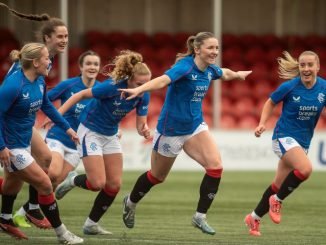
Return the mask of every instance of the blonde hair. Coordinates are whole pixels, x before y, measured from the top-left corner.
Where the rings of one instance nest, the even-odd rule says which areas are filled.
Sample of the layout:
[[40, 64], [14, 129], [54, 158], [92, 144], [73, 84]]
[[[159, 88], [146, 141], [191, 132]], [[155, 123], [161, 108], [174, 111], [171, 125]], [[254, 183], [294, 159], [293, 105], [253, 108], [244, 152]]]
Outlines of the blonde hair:
[[110, 71], [106, 72], [102, 72], [103, 75], [109, 76], [116, 82], [117, 82], [124, 79], [128, 79], [132, 78], [135, 74], [140, 75], [146, 75], [151, 74], [151, 72], [148, 66], [144, 63], [143, 62], [143, 58], [141, 54], [139, 53], [128, 50], [122, 50], [118, 56], [116, 56], [112, 63], [105, 66], [104, 69], [108, 67], [109, 66], [114, 66], [114, 68], [111, 73]]
[[55, 28], [59, 26], [66, 26], [64, 22], [60, 19], [59, 18], [51, 17], [48, 14], [44, 13], [40, 15], [28, 14], [21, 13], [13, 9], [9, 8], [10, 7], [3, 3], [0, 3], [0, 6], [7, 8], [11, 13], [13, 15], [19, 18], [29, 20], [41, 22], [44, 22], [42, 26], [37, 34], [37, 37], [44, 42], [45, 42], [45, 36], [51, 37], [51, 34], [55, 32]]
[[[284, 57], [278, 57], [277, 60], [279, 65], [278, 70], [279, 77], [283, 79], [292, 79], [295, 77], [299, 76], [299, 64], [298, 60], [292, 57], [289, 52], [285, 51], [283, 53]], [[315, 52], [311, 51], [304, 51], [299, 55], [299, 59], [304, 55], [310, 55], [315, 56], [317, 62], [319, 65], [319, 58], [317, 54]]]
[[41, 58], [42, 54], [41, 53], [44, 48], [46, 48], [46, 46], [44, 44], [40, 43], [29, 43], [25, 45], [24, 45], [20, 51], [16, 50], [11, 51], [10, 56], [11, 60], [14, 62], [19, 61], [23, 69], [28, 69], [32, 67], [32, 63], [34, 59], [38, 59]]
[[178, 53], [176, 56], [176, 62], [181, 59], [189, 55], [194, 55], [195, 53], [194, 49], [196, 48], [200, 48], [200, 47], [206, 39], [212, 38], [216, 38], [214, 34], [210, 32], [199, 32], [194, 36], [190, 36], [187, 40], [186, 47], [187, 45], [187, 51], [184, 53]]

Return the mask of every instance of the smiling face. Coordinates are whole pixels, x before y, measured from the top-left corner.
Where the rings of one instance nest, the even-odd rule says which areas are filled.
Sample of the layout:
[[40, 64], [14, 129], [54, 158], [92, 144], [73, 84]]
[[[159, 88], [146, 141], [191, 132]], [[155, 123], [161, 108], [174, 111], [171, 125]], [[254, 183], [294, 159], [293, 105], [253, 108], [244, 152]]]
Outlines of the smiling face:
[[81, 73], [83, 78], [88, 79], [86, 80], [96, 79], [100, 69], [100, 60], [99, 56], [95, 55], [86, 55], [83, 59], [82, 64], [80, 67]]
[[299, 60], [299, 71], [301, 79], [301, 80], [303, 83], [312, 85], [315, 83], [317, 76], [318, 71], [319, 73], [320, 67], [319, 60], [316, 55], [308, 53], [304, 53], [300, 55]]
[[45, 43], [47, 47], [49, 50], [51, 57], [52, 57], [59, 53], [63, 53], [68, 43], [68, 31], [66, 26], [57, 26], [56, 28], [55, 26], [54, 32], [49, 36], [45, 36]]
[[205, 39], [199, 47], [195, 47], [195, 58], [198, 63], [197, 65], [199, 65], [201, 67], [207, 67], [208, 65], [215, 64], [219, 51], [218, 41], [216, 38], [212, 37]]
[[47, 48], [45, 47], [41, 50], [41, 54], [40, 58], [33, 60], [33, 62], [35, 69], [37, 75], [46, 76], [48, 76], [49, 70], [48, 68], [51, 61], [49, 57], [49, 53]]

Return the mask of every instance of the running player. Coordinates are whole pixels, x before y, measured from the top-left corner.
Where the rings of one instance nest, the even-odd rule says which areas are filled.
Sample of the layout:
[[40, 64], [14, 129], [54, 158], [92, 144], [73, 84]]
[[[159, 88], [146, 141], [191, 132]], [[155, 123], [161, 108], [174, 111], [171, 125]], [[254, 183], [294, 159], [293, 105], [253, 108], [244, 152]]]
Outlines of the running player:
[[142, 56], [138, 53], [130, 51], [121, 51], [120, 55], [117, 56], [113, 62], [114, 68], [110, 74], [111, 78], [96, 86], [82, 91], [72, 96], [59, 110], [62, 114], [74, 105], [83, 99], [94, 98], [86, 107], [82, 112], [80, 118], [81, 123], [78, 129], [78, 134], [82, 142], [78, 149], [83, 162], [86, 174], [82, 174], [77, 176], [72, 171], [68, 176], [56, 189], [56, 195], [57, 199], [61, 199], [69, 191], [76, 186], [91, 191], [99, 191], [89, 215], [84, 224], [83, 229], [84, 234], [89, 235], [101, 235], [110, 234], [112, 233], [102, 228], [98, 223], [100, 219], [106, 212], [113, 202], [120, 189], [122, 179], [123, 161], [121, 145], [118, 134], [118, 126], [123, 117], [135, 108], [137, 113], [136, 122], [136, 126], [138, 133], [146, 139], [150, 138], [150, 133], [147, 123], [147, 114], [149, 99], [149, 93], [144, 93], [131, 100], [127, 101], [122, 98], [119, 89], [124, 88], [133, 88], [148, 82], [151, 77], [151, 73], [148, 67], [143, 61]]
[[[60, 19], [51, 17], [47, 14], [37, 15], [30, 15], [18, 12], [4, 4], [0, 2], [0, 6], [7, 8], [13, 16], [26, 20], [42, 22], [42, 26], [38, 32], [38, 37], [46, 46], [49, 52], [51, 62], [50, 67], [56, 54], [63, 53], [67, 46], [68, 42], [68, 31], [64, 22]], [[38, 195], [34, 187], [30, 185], [29, 188], [29, 200], [15, 213], [14, 218], [15, 224], [21, 227], [31, 227], [26, 221], [27, 219], [39, 228], [51, 228], [51, 225], [41, 212], [38, 202]], [[49, 149], [37, 129], [33, 128], [33, 132], [31, 142], [31, 154], [38, 164], [46, 171], [47, 171], [52, 159], [51, 151]], [[22, 67], [19, 61], [15, 61], [7, 74], [6, 78]]]
[[[47, 132], [46, 141], [52, 153], [52, 162], [51, 162], [48, 174], [51, 180], [54, 189], [66, 178], [69, 172], [74, 170], [78, 165], [80, 161], [80, 158], [75, 144], [59, 126], [55, 125]], [[92, 51], [86, 51], [80, 55], [78, 61], [81, 73], [81, 76], [74, 77], [61, 82], [58, 85], [48, 92], [48, 96], [50, 101], [60, 100], [61, 104], [63, 104], [73, 95], [83, 90], [90, 88], [99, 83], [96, 79], [100, 69], [100, 58], [98, 54]], [[66, 112], [63, 116], [69, 123], [76, 132], [79, 124], [79, 116], [81, 112], [90, 100], [89, 99], [85, 99], [76, 104]]]
[[42, 210], [56, 233], [59, 242], [69, 244], [74, 244], [83, 243], [82, 239], [70, 232], [60, 220], [59, 211], [53, 192], [52, 185], [49, 177], [35, 161], [31, 154], [31, 142], [33, 126], [35, 122], [36, 114], [40, 109], [43, 111], [70, 136], [75, 143], [79, 143], [78, 136], [68, 123], [57, 111], [47, 97], [44, 80], [44, 76], [48, 76], [50, 60], [48, 50], [44, 44], [38, 43], [30, 43], [25, 45], [20, 51], [14, 50], [12, 53], [14, 60], [18, 59], [22, 68], [14, 73], [6, 79], [0, 89], [1, 104], [0, 109], [0, 121], [2, 130], [0, 132], [0, 160], [1, 164], [4, 168], [5, 175], [2, 187], [2, 202], [0, 218], [0, 226], [3, 231], [12, 236], [18, 239], [27, 239], [27, 236], [14, 225], [12, 218], [12, 212], [14, 201], [24, 182], [28, 182], [37, 190], [39, 203]]
[[187, 52], [182, 54], [178, 54], [175, 65], [163, 75], [139, 87], [132, 89], [121, 89], [129, 99], [133, 99], [146, 91], [151, 91], [168, 86], [166, 97], [158, 122], [153, 142], [153, 147], [151, 161], [151, 169], [140, 176], [135, 184], [133, 189], [130, 195], [126, 196], [123, 203], [123, 221], [128, 228], [134, 228], [134, 223], [135, 209], [136, 205], [146, 194], [155, 185], [163, 182], [169, 173], [176, 158], [183, 149], [189, 156], [200, 164], [206, 171], [200, 186], [200, 196], [196, 211], [192, 219], [192, 224], [206, 234], [215, 235], [215, 230], [207, 223], [206, 214], [214, 199], [217, 193], [222, 173], [222, 164], [220, 154], [213, 138], [209, 132], [207, 124], [204, 122], [202, 110], [202, 102], [212, 81], [219, 79], [226, 81], [234, 79], [244, 80], [252, 71], [241, 71], [235, 72], [229, 69], [219, 67], [215, 65], [219, 50], [218, 40], [212, 33], [206, 32], [201, 32], [194, 36], [190, 36], [187, 41]]
[[274, 91], [266, 102], [263, 108], [259, 124], [255, 130], [255, 136], [259, 138], [266, 128], [265, 125], [272, 114], [273, 110], [278, 103], [283, 102], [283, 106], [282, 113], [274, 129], [272, 140], [273, 152], [280, 158], [274, 179], [271, 185], [267, 187], [261, 199], [255, 209], [245, 217], [245, 223], [249, 229], [249, 234], [256, 236], [261, 236], [260, 223], [263, 216], [268, 212], [272, 221], [278, 225], [281, 221], [281, 211], [282, 203], [286, 197], [290, 195], [301, 183], [308, 179], [312, 171], [312, 165], [307, 155], [311, 140], [313, 136], [314, 130], [322, 111], [326, 104], [326, 81], [317, 75], [320, 69], [320, 64], [318, 55], [311, 51], [304, 51], [300, 55], [298, 60], [294, 59], [288, 52], [284, 52], [284, 57], [278, 58], [279, 66], [279, 74], [282, 79], [291, 79], [283, 83]]

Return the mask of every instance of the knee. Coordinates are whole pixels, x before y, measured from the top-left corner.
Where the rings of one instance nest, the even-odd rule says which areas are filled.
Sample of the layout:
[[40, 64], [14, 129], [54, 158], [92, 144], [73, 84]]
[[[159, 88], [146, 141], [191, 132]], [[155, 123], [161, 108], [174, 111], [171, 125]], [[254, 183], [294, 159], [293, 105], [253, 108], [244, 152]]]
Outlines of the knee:
[[305, 180], [309, 178], [312, 172], [312, 167], [310, 164], [309, 166], [305, 166], [305, 167], [299, 170], [298, 169], [294, 170], [294, 174], [299, 178], [303, 180]]
[[105, 188], [105, 183], [106, 185], [105, 181], [99, 180], [88, 180], [91, 186], [91, 190], [94, 191], [99, 191], [104, 188]]
[[220, 157], [215, 157], [213, 158], [207, 159], [207, 163], [203, 166], [205, 166], [205, 169], [221, 169], [223, 168], [222, 163], [222, 161]]
[[152, 182], [153, 178], [149, 178], [150, 181], [154, 184], [158, 184], [163, 183], [166, 179], [167, 176], [163, 175], [159, 175], [156, 177], [157, 176], [153, 176], [154, 178], [154, 182], [153, 180]]
[[167, 176], [166, 174], [154, 173], [153, 173], [151, 169], [150, 171], [147, 172], [147, 177], [150, 182], [155, 185], [158, 184], [163, 183], [165, 180]]
[[108, 188], [114, 190], [120, 190], [122, 183], [121, 179], [117, 179], [115, 180], [107, 181], [105, 187], [106, 188]]
[[50, 152], [45, 152], [43, 153], [38, 156], [37, 157], [38, 164], [44, 169], [48, 169], [50, 165], [52, 160], [52, 156]]
[[57, 186], [58, 185], [60, 180], [59, 179], [59, 175], [52, 172], [49, 172], [48, 175], [53, 186]]
[[120, 185], [119, 187], [113, 186], [107, 184], [103, 189], [105, 193], [109, 196], [115, 197], [119, 192], [120, 190]]
[[52, 185], [50, 180], [51, 179], [46, 176], [48, 178], [43, 178], [43, 179], [40, 183], [35, 186], [34, 186], [37, 190], [40, 195], [48, 195], [52, 193], [53, 191]]

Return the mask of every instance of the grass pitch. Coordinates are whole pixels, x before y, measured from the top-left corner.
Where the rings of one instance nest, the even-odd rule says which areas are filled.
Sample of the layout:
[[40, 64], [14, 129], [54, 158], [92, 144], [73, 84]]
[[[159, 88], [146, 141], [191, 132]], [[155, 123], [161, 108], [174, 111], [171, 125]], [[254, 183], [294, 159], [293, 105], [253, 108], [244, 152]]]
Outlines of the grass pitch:
[[[326, 172], [316, 172], [291, 195], [284, 203], [282, 211], [282, 223], [278, 225], [272, 223], [266, 214], [261, 225], [262, 237], [253, 237], [248, 235], [248, 231], [243, 222], [245, 215], [250, 212], [256, 205], [266, 187], [271, 183], [274, 172], [245, 172], [225, 171], [222, 180], [218, 194], [208, 213], [209, 224], [216, 229], [217, 234], [213, 236], [204, 234], [199, 230], [191, 226], [191, 217], [195, 211], [198, 199], [199, 187], [203, 174], [199, 172], [172, 172], [164, 183], [153, 188], [137, 207], [135, 228], [131, 229], [125, 228], [121, 218], [123, 196], [129, 192], [141, 172], [128, 172], [124, 173], [122, 189], [111, 207], [99, 223], [114, 234], [110, 236], [86, 236], [82, 234], [82, 227], [91, 207], [96, 194], [77, 188], [73, 189], [63, 200], [58, 201], [62, 219], [68, 229], [84, 238], [86, 244], [130, 244], [134, 245], [159, 244], [190, 245], [194, 244], [213, 245], [219, 244], [224, 245], [317, 245], [326, 244], [326, 217], [325, 212], [326, 208]], [[41, 230], [33, 227], [22, 229], [29, 237], [29, 241], [16, 241], [7, 235], [0, 232], [0, 244], [57, 244], [56, 237], [52, 230]], [[25, 186], [17, 198], [15, 205], [15, 210], [26, 201], [28, 192]]]

